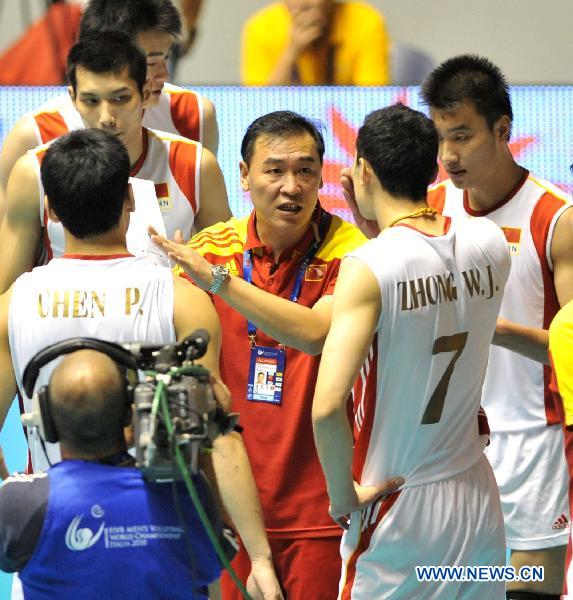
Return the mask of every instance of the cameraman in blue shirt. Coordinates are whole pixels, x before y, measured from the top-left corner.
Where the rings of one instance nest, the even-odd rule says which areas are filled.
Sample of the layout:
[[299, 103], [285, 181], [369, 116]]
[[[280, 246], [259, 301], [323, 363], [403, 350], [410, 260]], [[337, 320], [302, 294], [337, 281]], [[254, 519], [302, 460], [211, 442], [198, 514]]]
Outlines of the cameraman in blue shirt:
[[[80, 350], [66, 356], [53, 372], [47, 392], [51, 420], [59, 438], [63, 460], [44, 473], [11, 476], [0, 489], [0, 567], [7, 572], [19, 571], [26, 599], [80, 598], [84, 600], [105, 598], [208, 599], [208, 586], [219, 578], [221, 565], [184, 487], [179, 484], [146, 482], [127, 452], [123, 430], [132, 418], [125, 373], [108, 355], [92, 350]], [[195, 485], [206, 510], [215, 507], [206, 481], [197, 475]], [[209, 518], [220, 529], [214, 509]]]

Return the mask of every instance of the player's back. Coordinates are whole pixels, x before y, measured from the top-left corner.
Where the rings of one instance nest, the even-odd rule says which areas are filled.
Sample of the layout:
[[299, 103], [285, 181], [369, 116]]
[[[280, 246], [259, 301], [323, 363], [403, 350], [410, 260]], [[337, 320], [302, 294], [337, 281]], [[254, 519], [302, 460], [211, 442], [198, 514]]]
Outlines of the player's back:
[[479, 433], [477, 416], [490, 346], [510, 266], [510, 259], [504, 236], [498, 227], [486, 219], [452, 221], [444, 236], [427, 236], [412, 228], [401, 226], [385, 230], [381, 235], [353, 253], [371, 269], [381, 286], [382, 310], [372, 348], [354, 389], [355, 437], [354, 477], [363, 484], [375, 484], [393, 476], [404, 475], [407, 487], [450, 477], [471, 467], [481, 456], [487, 439]]
[[[174, 291], [173, 277], [169, 268], [153, 265], [144, 258], [127, 255], [113, 256], [90, 256], [84, 257], [58, 258], [19, 277], [12, 287], [9, 314], [9, 338], [14, 372], [26, 410], [31, 410], [30, 402], [22, 393], [22, 374], [29, 360], [38, 352], [50, 344], [77, 336], [94, 337], [115, 342], [139, 340], [151, 343], [170, 343], [175, 341], [173, 318]], [[35, 433], [29, 432], [29, 442], [34, 470], [46, 468], [44, 458], [36, 443]], [[43, 369], [38, 379], [37, 386], [46, 384], [56, 363], [52, 362]], [[52, 459], [59, 459], [59, 451], [48, 444]]]

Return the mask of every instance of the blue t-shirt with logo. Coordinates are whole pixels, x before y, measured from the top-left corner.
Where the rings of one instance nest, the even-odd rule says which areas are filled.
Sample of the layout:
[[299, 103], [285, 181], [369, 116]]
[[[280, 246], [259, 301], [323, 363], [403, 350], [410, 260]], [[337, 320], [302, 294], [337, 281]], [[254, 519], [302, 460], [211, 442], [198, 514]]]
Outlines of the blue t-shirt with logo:
[[[66, 460], [53, 466], [48, 473], [49, 491], [43, 526], [35, 547], [27, 563], [19, 573], [26, 599], [81, 598], [85, 600], [108, 598], [207, 599], [206, 585], [219, 577], [221, 569], [219, 561], [184, 487], [178, 484], [176, 490], [182, 521], [177, 511], [172, 484], [147, 483], [136, 468], [115, 467], [77, 460]], [[198, 492], [204, 503], [211, 502], [201, 480], [197, 479]]]

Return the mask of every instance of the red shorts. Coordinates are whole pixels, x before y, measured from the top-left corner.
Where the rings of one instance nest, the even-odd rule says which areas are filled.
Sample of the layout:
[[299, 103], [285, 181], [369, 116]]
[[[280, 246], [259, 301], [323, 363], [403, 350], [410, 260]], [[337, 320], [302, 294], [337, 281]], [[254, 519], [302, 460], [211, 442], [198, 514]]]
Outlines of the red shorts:
[[[323, 538], [273, 539], [269, 540], [273, 557], [273, 561], [276, 573], [286, 598], [290, 600], [336, 600], [338, 593], [338, 584], [341, 572], [340, 537], [326, 537]], [[240, 579], [245, 583], [250, 572], [250, 560], [242, 545], [232, 564]], [[221, 578], [223, 600], [242, 600], [242, 596], [226, 570]]]

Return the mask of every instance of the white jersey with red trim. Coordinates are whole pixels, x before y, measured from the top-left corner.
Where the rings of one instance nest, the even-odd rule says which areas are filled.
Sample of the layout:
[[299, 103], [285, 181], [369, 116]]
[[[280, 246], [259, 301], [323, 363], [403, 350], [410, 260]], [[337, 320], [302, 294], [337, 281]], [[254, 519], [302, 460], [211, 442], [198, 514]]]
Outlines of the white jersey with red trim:
[[[173, 319], [174, 289], [171, 269], [150, 264], [146, 259], [129, 255], [84, 257], [56, 258], [48, 264], [21, 275], [13, 285], [9, 311], [9, 341], [15, 375], [23, 405], [21, 409], [31, 411], [31, 400], [25, 396], [22, 386], [22, 375], [27, 364], [35, 354], [49, 345], [73, 337], [94, 337], [114, 342], [141, 341], [152, 343], [172, 343], [176, 340]], [[35, 432], [27, 431], [33, 471], [46, 469], [48, 465]], [[36, 387], [46, 384], [56, 361], [41, 370]], [[59, 460], [59, 449], [57, 445], [47, 444], [50, 461]]]
[[[157, 224], [171, 240], [179, 228], [186, 240], [190, 238], [195, 215], [199, 209], [201, 144], [176, 135], [143, 128], [144, 148], [141, 157], [132, 170], [132, 179], [151, 181], [154, 185], [154, 190], [144, 184], [134, 185], [136, 210], [146, 211], [147, 225]], [[45, 195], [40, 176], [41, 163], [50, 142], [28, 152], [37, 171], [38, 185], [39, 216], [44, 232], [44, 246], [46, 261], [64, 254], [64, 232], [62, 224], [51, 221], [48, 216], [44, 200]], [[139, 254], [139, 248], [129, 245], [129, 250]], [[144, 238], [147, 233], [147, 226], [144, 222]], [[156, 210], [158, 204], [160, 213]]]
[[[492, 210], [478, 213], [470, 208], [465, 191], [456, 188], [450, 180], [433, 187], [429, 193], [428, 202], [449, 217], [466, 218], [485, 215], [503, 229], [511, 253], [512, 267], [502, 304], [500, 316], [513, 322], [534, 328], [547, 329], [559, 307], [553, 279], [553, 267], [550, 252], [554, 229], [558, 219], [571, 204], [570, 197], [550, 183], [527, 174], [521, 185], [509, 198]], [[506, 349], [492, 345], [482, 399], [492, 432], [522, 431], [559, 422], [549, 388], [550, 368]]]
[[[204, 129], [203, 100], [199, 93], [166, 83], [162, 91], [157, 105], [144, 111], [143, 126], [179, 135], [195, 141], [202, 142]], [[38, 145], [48, 142], [70, 131], [85, 128], [80, 115], [73, 105], [69, 94], [63, 94], [47, 101], [34, 111], [27, 114], [25, 118], [29, 118], [36, 133]]]
[[165, 82], [160, 97], [159, 102], [156, 106], [146, 110], [144, 114], [143, 125], [149, 128], [174, 133], [195, 141], [203, 143], [204, 129], [203, 98], [197, 92], [179, 87]]
[[177, 229], [182, 231], [184, 239], [190, 239], [195, 216], [200, 208], [200, 172], [202, 149], [201, 144], [173, 134], [144, 128], [144, 149], [141, 159], [132, 171], [132, 177], [154, 181], [157, 198], [168, 237], [172, 239]]
[[382, 309], [373, 345], [354, 388], [354, 478], [363, 485], [372, 485], [398, 475], [405, 476], [407, 486], [415, 486], [451, 477], [471, 467], [482, 455], [487, 439], [479, 433], [477, 419], [489, 348], [510, 267], [510, 258], [502, 232], [487, 219], [465, 220], [452, 221], [447, 232], [441, 236], [428, 236], [408, 226], [391, 227], [349, 255], [359, 259], [372, 271], [380, 286]]

